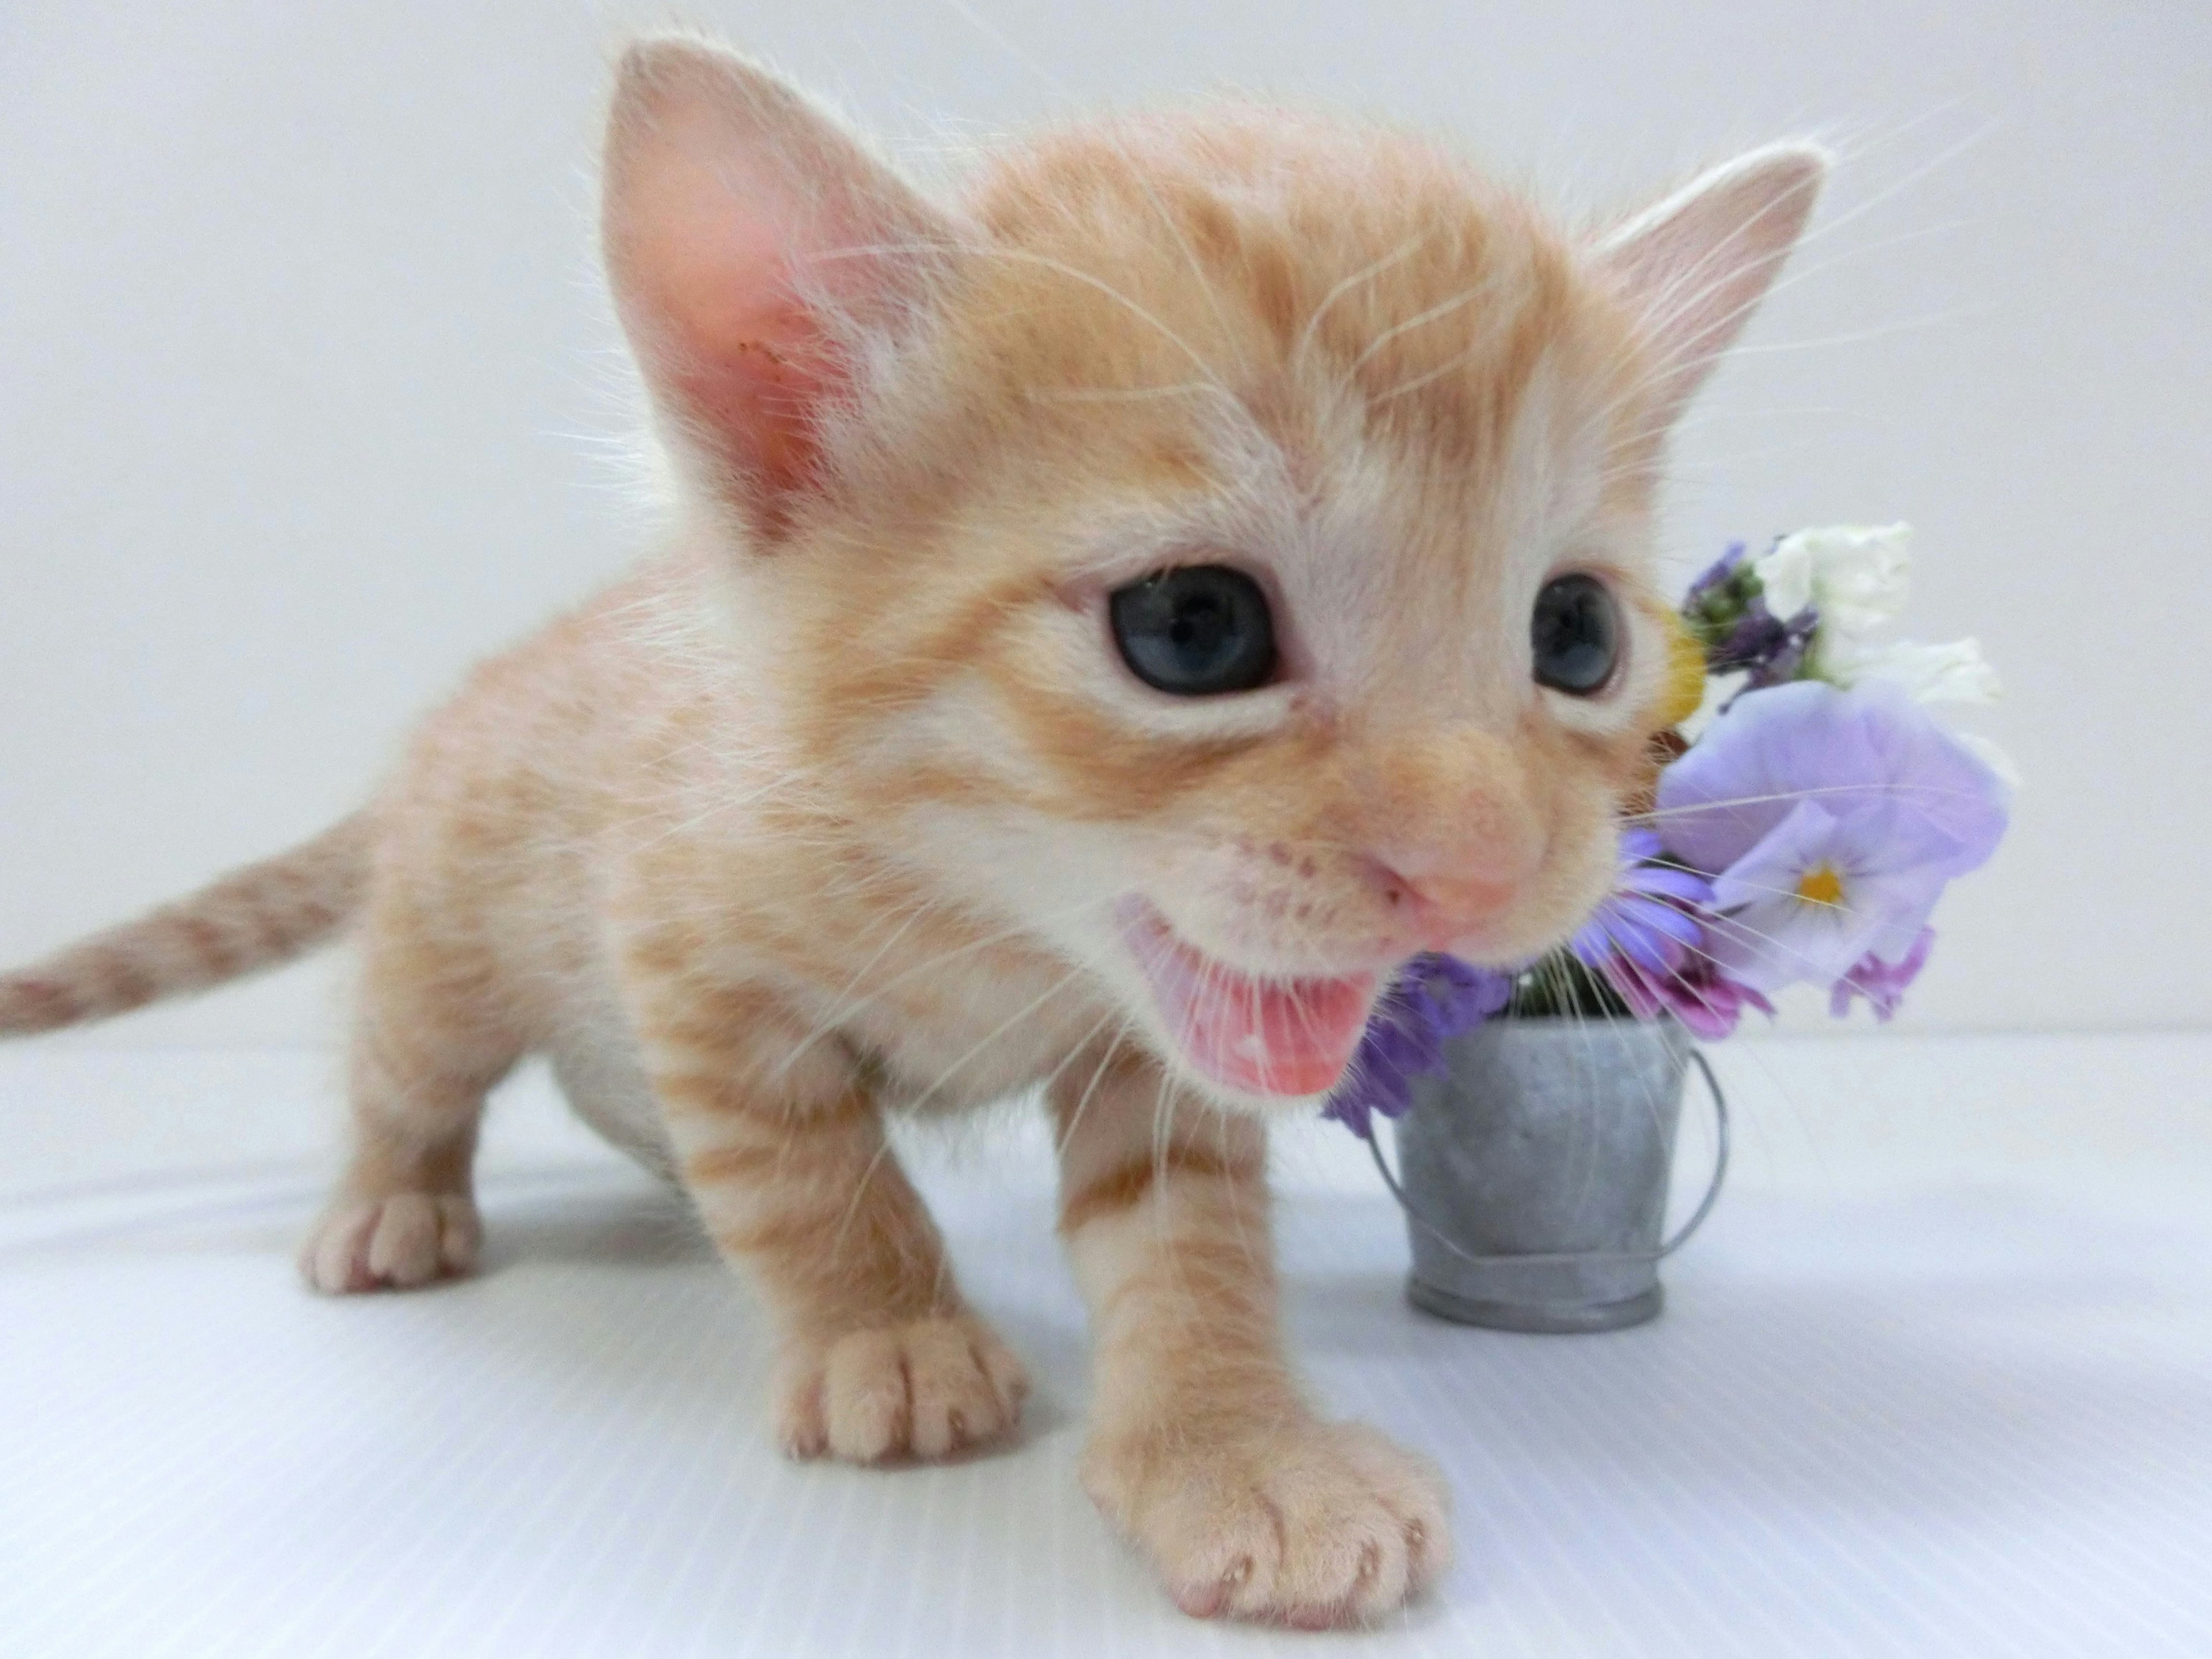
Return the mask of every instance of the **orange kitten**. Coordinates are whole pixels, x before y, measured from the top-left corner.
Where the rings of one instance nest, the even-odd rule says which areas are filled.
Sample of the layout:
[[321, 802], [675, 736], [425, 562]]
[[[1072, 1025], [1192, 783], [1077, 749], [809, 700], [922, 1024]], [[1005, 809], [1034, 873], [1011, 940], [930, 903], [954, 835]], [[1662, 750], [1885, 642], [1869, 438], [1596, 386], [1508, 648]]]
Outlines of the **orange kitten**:
[[962, 1298], [937, 1231], [885, 1145], [886, 1109], [957, 1109], [1041, 1086], [1059, 1127], [1064, 1236], [1096, 1322], [1097, 1402], [1084, 1479], [1188, 1610], [1320, 1624], [1370, 1619], [1419, 1591], [1446, 1559], [1445, 1494], [1433, 1469], [1368, 1429], [1316, 1416], [1281, 1353], [1263, 1171], [1267, 1121], [1313, 1112], [1346, 1062], [1380, 981], [1425, 949], [1510, 964], [1563, 938], [1609, 883], [1617, 816], [1667, 704], [1668, 610], [1647, 586], [1651, 499], [1666, 431], [1802, 229], [1825, 160], [1804, 145], [1747, 155], [1598, 237], [1573, 237], [1442, 153], [1393, 134], [1254, 109], [1079, 126], [1006, 151], [958, 202], [927, 200], [803, 96], [744, 60], [688, 40], [637, 46], [621, 66], [605, 164], [605, 256], [678, 483], [672, 545], [626, 582], [475, 673], [362, 811], [318, 841], [0, 981], [0, 1032], [46, 1030], [219, 982], [347, 932], [363, 957], [350, 1081], [356, 1150], [302, 1264], [325, 1291], [413, 1285], [469, 1267], [478, 1242], [470, 1166], [484, 1093], [525, 1054], [547, 1054], [580, 1114], [688, 1191], [718, 1247], [766, 1296], [783, 1336], [779, 1431], [794, 1455], [938, 1457], [1009, 1429], [1026, 1388], [1020, 1364]]

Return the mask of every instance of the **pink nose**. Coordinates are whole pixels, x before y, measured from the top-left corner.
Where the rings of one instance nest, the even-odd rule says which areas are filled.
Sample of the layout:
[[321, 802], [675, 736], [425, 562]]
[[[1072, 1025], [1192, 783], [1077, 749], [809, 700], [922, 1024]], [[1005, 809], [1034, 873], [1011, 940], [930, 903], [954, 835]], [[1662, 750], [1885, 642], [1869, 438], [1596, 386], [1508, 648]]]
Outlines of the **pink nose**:
[[1410, 875], [1378, 864], [1385, 900], [1401, 913], [1406, 930], [1425, 948], [1442, 951], [1498, 916], [1516, 897], [1520, 883], [1509, 878], [1463, 873]]

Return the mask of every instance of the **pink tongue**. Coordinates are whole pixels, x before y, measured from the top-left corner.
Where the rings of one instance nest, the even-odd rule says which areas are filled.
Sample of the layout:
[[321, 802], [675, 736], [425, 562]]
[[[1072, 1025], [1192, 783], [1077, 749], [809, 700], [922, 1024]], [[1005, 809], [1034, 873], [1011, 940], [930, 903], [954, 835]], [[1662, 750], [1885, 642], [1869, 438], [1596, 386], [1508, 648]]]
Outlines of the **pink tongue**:
[[1290, 981], [1264, 981], [1235, 973], [1192, 951], [1155, 919], [1148, 917], [1131, 930], [1136, 955], [1147, 972], [1157, 1001], [1191, 1065], [1216, 1082], [1247, 1093], [1298, 1097], [1323, 1093], [1338, 1081], [1364, 1030], [1376, 982], [1375, 975]]

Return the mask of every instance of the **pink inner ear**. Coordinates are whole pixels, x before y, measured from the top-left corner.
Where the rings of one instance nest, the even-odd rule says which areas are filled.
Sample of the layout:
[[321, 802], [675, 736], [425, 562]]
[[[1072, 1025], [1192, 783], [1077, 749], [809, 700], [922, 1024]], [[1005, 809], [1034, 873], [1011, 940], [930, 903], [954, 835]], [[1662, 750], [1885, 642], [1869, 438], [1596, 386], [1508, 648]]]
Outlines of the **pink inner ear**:
[[759, 528], [774, 534], [822, 479], [823, 414], [852, 389], [856, 373], [848, 328], [883, 321], [896, 307], [896, 290], [915, 280], [915, 259], [862, 250], [913, 246], [932, 236], [929, 212], [904, 185], [797, 94], [739, 60], [689, 46], [669, 46], [632, 54], [611, 121], [604, 224], [609, 269], [619, 307], [649, 381]]
[[630, 307], [661, 385], [674, 398], [712, 459], [726, 465], [735, 483], [774, 521], [787, 517], [791, 495], [815, 483], [820, 458], [817, 424], [824, 401], [849, 387], [852, 367], [817, 313], [793, 288], [794, 240], [819, 242], [822, 224], [806, 224], [811, 236], [794, 238], [793, 204], [764, 179], [743, 180], [680, 164], [652, 183], [629, 204], [623, 254], [630, 280]]
[[696, 434], [766, 503], [813, 483], [820, 453], [816, 423], [823, 401], [849, 386], [851, 368], [830, 340], [819, 316], [793, 291], [790, 270], [775, 243], [742, 234], [758, 227], [732, 225], [724, 237], [703, 247], [685, 248], [660, 270], [658, 313], [670, 349], [664, 368], [667, 383], [690, 417]]
[[1802, 231], [1826, 171], [1826, 154], [1809, 145], [1777, 145], [1713, 170], [1617, 232], [1600, 257], [1643, 320], [1659, 362], [1660, 414], [1669, 423], [1744, 326]]

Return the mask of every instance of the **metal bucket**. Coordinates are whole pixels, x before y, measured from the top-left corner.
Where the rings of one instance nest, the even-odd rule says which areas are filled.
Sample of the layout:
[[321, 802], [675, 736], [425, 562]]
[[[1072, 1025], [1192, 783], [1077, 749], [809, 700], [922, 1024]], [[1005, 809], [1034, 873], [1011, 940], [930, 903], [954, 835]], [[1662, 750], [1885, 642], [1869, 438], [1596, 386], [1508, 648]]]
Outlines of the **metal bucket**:
[[1725, 1108], [1713, 1088], [1720, 1128], [1713, 1182], [1694, 1214], [1670, 1241], [1662, 1237], [1686, 1073], [1693, 1060], [1711, 1085], [1711, 1072], [1674, 1020], [1493, 1018], [1448, 1047], [1449, 1071], [1418, 1081], [1411, 1109], [1395, 1125], [1401, 1180], [1392, 1183], [1407, 1211], [1413, 1258], [1407, 1296], [1417, 1307], [1449, 1320], [1518, 1332], [1577, 1333], [1617, 1329], [1655, 1318], [1664, 1303], [1656, 1264], [1701, 1223], [1717, 1194], [1727, 1155]]

